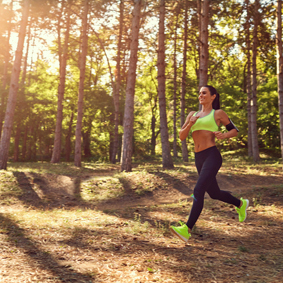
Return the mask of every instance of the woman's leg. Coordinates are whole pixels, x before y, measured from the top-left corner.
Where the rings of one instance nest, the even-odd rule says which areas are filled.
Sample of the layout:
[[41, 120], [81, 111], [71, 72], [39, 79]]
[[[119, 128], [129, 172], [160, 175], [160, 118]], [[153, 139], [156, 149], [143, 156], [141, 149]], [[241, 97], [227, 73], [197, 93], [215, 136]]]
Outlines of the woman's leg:
[[222, 163], [222, 159], [220, 154], [216, 147], [212, 147], [205, 150], [201, 152], [195, 153], [195, 159], [196, 165], [199, 175], [197, 183], [194, 189], [194, 199], [193, 204], [188, 221], [187, 222], [187, 226], [192, 229], [200, 215], [203, 208], [204, 198], [205, 192], [210, 188], [212, 180], [216, 180], [215, 177]]
[[237, 207], [240, 207], [241, 201], [235, 197], [230, 194], [229, 192], [221, 190], [220, 189], [217, 182], [216, 177], [212, 180], [211, 181], [211, 185], [207, 190], [208, 193], [211, 198], [214, 199], [222, 201], [233, 205]]

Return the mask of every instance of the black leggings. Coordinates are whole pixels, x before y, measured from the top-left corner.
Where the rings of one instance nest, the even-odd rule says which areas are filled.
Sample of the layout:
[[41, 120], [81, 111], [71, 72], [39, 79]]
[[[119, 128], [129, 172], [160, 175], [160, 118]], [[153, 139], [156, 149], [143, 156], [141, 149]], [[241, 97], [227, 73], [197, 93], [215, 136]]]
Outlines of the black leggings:
[[227, 203], [232, 204], [239, 208], [240, 204], [240, 200], [231, 195], [229, 192], [220, 190], [216, 178], [216, 176], [222, 164], [222, 159], [221, 155], [216, 146], [214, 146], [204, 150], [200, 152], [195, 153], [195, 162], [199, 176], [198, 180], [194, 189], [194, 199], [193, 204], [188, 221], [187, 222], [187, 226], [192, 229], [201, 213], [203, 208], [205, 191], [207, 192], [212, 199], [216, 199]]

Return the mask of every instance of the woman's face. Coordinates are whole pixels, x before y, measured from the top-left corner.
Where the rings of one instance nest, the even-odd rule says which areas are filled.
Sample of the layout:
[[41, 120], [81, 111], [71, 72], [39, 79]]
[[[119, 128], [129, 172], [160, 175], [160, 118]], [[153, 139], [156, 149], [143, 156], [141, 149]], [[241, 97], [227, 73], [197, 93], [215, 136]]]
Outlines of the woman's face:
[[199, 95], [199, 103], [202, 105], [208, 104], [212, 104], [212, 103], [216, 96], [216, 94], [212, 95], [211, 94], [209, 90], [210, 89], [206, 87], [202, 87], [200, 90]]

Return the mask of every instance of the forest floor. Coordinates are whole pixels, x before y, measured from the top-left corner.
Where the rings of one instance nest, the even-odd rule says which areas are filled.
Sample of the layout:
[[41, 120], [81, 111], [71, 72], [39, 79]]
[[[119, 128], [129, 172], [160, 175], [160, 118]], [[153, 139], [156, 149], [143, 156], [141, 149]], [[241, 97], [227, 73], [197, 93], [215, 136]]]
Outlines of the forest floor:
[[131, 173], [120, 173], [118, 165], [89, 163], [84, 163], [82, 168], [77, 168], [69, 163], [54, 164], [46, 163], [9, 163], [7, 171], [0, 171], [0, 282], [131, 282], [202, 282], [283, 282], [283, 175], [282, 164], [267, 162], [255, 165], [248, 162], [233, 161], [226, 159], [217, 177], [221, 188], [230, 191], [237, 197], [242, 196], [250, 200], [247, 220], [243, 223], [239, 223], [234, 207], [206, 197], [203, 211], [187, 245], [169, 233], [170, 224], [177, 224], [179, 220], [186, 221], [192, 204], [192, 191], [197, 179], [197, 175], [193, 162], [176, 164], [174, 170], [162, 170], [160, 164], [137, 164]]

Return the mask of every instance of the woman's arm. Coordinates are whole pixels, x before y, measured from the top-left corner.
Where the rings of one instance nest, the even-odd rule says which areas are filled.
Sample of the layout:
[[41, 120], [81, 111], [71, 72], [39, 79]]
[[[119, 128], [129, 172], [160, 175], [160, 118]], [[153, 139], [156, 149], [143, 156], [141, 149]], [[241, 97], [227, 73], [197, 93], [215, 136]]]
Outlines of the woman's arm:
[[223, 133], [219, 131], [214, 132], [216, 138], [219, 139], [225, 139], [234, 137], [238, 135], [238, 133], [236, 129], [233, 129], [227, 132]]
[[195, 111], [191, 111], [187, 117], [185, 122], [182, 127], [179, 133], [179, 137], [182, 141], [185, 140], [189, 133], [191, 128], [198, 118], [198, 117], [192, 115], [196, 112]]
[[219, 121], [218, 126], [220, 123], [224, 125], [228, 131], [228, 132], [223, 133], [219, 131], [214, 132], [216, 138], [219, 139], [223, 139], [230, 138], [234, 137], [238, 135], [238, 130], [229, 118], [227, 114], [222, 110], [221, 111], [220, 109], [215, 111], [215, 117], [216, 121]]

